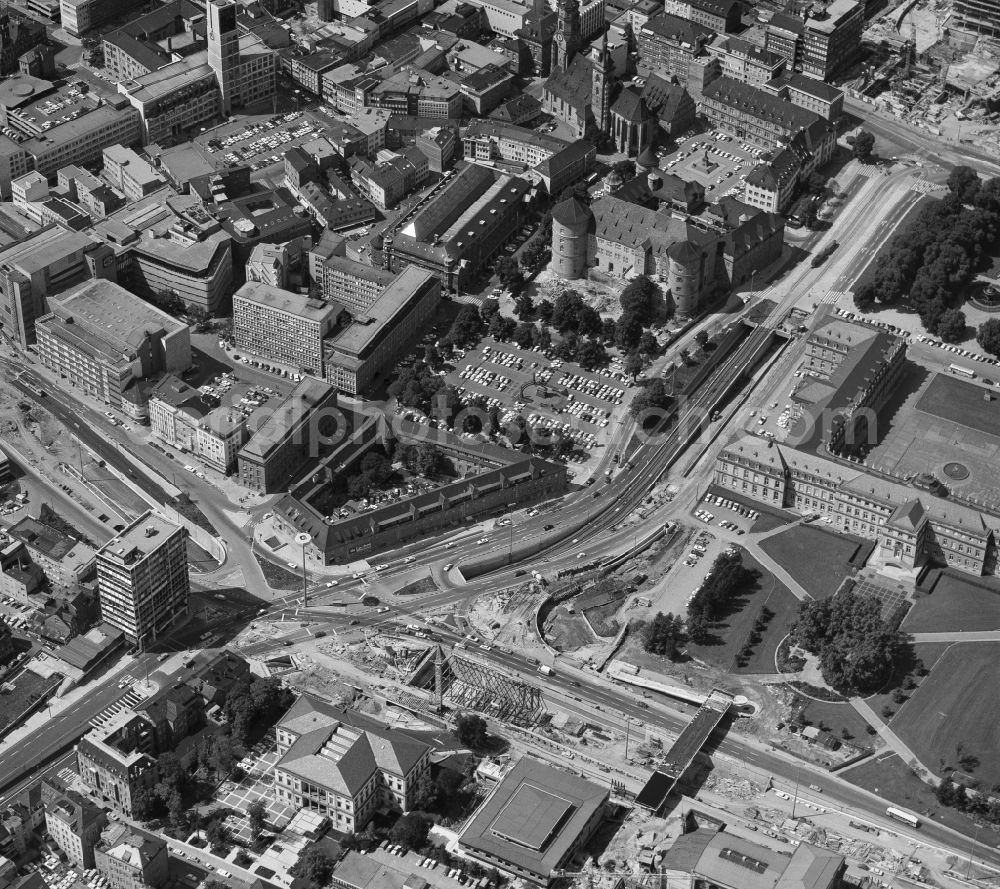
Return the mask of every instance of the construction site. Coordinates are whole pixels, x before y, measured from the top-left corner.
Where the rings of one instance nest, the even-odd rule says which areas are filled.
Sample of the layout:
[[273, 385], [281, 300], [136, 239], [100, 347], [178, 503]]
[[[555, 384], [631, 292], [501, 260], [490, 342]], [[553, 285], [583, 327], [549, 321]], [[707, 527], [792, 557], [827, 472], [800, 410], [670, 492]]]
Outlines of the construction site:
[[905, 3], [887, 12], [869, 25], [864, 36], [869, 55], [858, 76], [843, 85], [846, 92], [897, 118], [953, 143], [975, 144], [979, 148], [1000, 157], [1000, 112], [996, 106], [1000, 94], [1000, 39], [968, 30], [949, 0], [920, 0]]

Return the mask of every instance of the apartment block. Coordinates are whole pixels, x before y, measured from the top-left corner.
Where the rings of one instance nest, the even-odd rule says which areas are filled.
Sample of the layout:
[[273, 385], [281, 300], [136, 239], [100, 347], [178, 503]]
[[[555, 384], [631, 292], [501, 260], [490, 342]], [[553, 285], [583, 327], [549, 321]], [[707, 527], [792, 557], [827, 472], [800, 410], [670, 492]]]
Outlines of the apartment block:
[[94, 868], [94, 848], [107, 821], [106, 813], [78, 793], [48, 785], [43, 785], [43, 797], [45, 801], [45, 817], [46, 827], [53, 840], [66, 855], [70, 862], [81, 869]]
[[103, 172], [112, 186], [122, 193], [128, 201], [137, 201], [165, 186], [167, 182], [150, 164], [131, 149], [120, 145], [114, 145], [104, 149], [103, 156]]
[[104, 545], [97, 553], [97, 565], [99, 600], [104, 621], [120, 629], [141, 649], [156, 639], [187, 614], [190, 587], [186, 544], [188, 533], [183, 527], [174, 524], [151, 512], [146, 512]]
[[94, 850], [95, 868], [107, 881], [112, 889], [157, 889], [168, 880], [168, 855], [166, 842], [158, 836], [122, 823], [114, 823], [105, 827]]
[[237, 349], [293, 369], [297, 372], [322, 375], [324, 364], [324, 341], [336, 326], [342, 310], [340, 306], [257, 282], [247, 282], [233, 295], [233, 331]]

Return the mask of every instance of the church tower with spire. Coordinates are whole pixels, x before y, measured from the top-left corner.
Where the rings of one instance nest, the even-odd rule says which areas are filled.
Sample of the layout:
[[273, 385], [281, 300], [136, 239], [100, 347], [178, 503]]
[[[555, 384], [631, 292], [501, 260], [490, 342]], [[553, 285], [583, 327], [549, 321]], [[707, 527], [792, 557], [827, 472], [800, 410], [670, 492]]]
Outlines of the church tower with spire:
[[597, 57], [593, 62], [592, 69], [592, 91], [591, 106], [596, 128], [598, 132], [605, 134], [609, 133], [611, 124], [610, 112], [613, 66], [608, 50], [607, 37], [607, 30], [604, 31]]
[[557, 69], [566, 70], [574, 57], [579, 51], [581, 46], [579, 0], [558, 0], [558, 18], [556, 32], [553, 39], [551, 69]]

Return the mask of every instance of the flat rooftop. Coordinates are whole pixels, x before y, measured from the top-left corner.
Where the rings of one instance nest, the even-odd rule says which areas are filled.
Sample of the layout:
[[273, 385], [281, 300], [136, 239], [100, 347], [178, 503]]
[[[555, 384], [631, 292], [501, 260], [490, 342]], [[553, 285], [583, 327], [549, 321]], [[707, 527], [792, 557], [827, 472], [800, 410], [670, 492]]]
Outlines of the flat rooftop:
[[275, 447], [281, 444], [287, 434], [307, 418], [308, 413], [326, 399], [335, 394], [336, 390], [326, 382], [306, 376], [289, 395], [263, 422], [240, 452], [241, 456], [263, 461]]
[[292, 292], [261, 282], [246, 282], [234, 295], [234, 300], [243, 300], [266, 307], [270, 309], [318, 323], [322, 323], [329, 320], [342, 310], [339, 305], [312, 298], [307, 295]]
[[146, 556], [163, 546], [180, 527], [151, 511], [147, 511], [105, 544], [98, 552], [100, 557], [123, 561], [129, 556], [136, 557]]

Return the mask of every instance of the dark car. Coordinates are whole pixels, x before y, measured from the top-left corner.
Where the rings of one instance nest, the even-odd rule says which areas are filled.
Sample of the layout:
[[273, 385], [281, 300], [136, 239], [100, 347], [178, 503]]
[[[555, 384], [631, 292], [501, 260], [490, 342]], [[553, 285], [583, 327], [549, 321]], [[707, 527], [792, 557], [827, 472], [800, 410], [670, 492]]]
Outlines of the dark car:
[[544, 531], [548, 531], [553, 529], [555, 526], [551, 524], [546, 524], [543, 528]]

